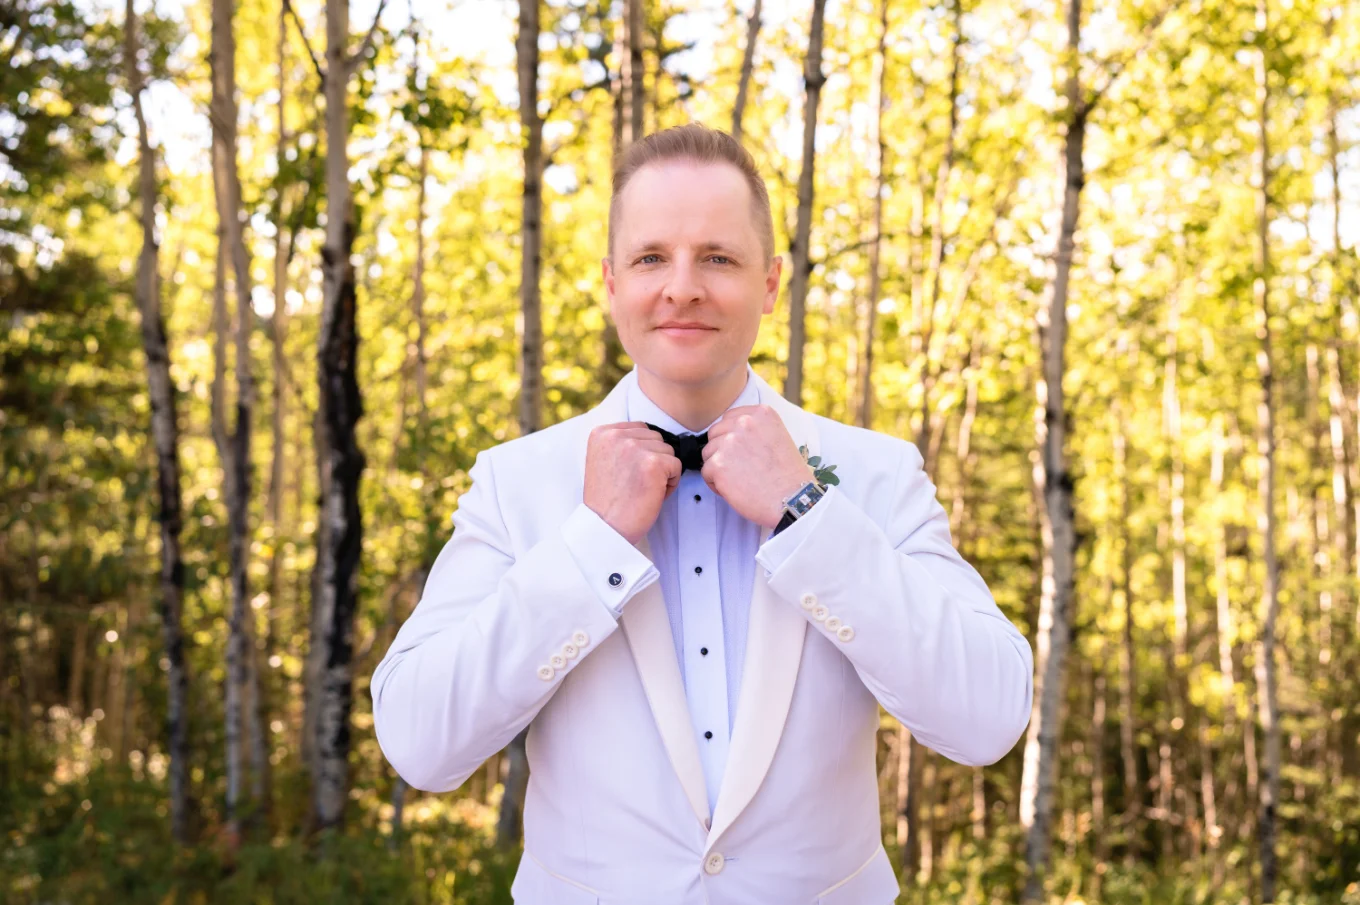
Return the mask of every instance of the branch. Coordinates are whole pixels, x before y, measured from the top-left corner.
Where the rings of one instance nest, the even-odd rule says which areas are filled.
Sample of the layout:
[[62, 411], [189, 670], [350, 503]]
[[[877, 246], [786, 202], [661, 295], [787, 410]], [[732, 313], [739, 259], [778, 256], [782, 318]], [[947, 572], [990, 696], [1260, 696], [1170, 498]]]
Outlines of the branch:
[[347, 76], [352, 75], [373, 44], [387, 0], [380, 0], [374, 19], [359, 48], [347, 59], [345, 68]]
[[1161, 26], [1169, 15], [1179, 6], [1180, 0], [1169, 0], [1166, 6], [1154, 17], [1145, 30], [1144, 41], [1133, 51], [1124, 55], [1109, 65], [1108, 77], [1104, 85], [1090, 93], [1086, 100], [1086, 110], [1091, 111], [1116, 83], [1126, 70], [1129, 64], [1146, 53]]
[[809, 269], [810, 271], [820, 266], [824, 266], [829, 262], [844, 254], [869, 246], [881, 240], [892, 240], [896, 234], [891, 232], [886, 232], [878, 235], [842, 246], [826, 253], [816, 260], [810, 260]]
[[294, 21], [296, 28], [312, 62], [320, 80], [322, 90], [324, 91], [327, 76], [325, 70], [313, 49], [302, 23], [290, 0], [282, 0], [284, 8]]

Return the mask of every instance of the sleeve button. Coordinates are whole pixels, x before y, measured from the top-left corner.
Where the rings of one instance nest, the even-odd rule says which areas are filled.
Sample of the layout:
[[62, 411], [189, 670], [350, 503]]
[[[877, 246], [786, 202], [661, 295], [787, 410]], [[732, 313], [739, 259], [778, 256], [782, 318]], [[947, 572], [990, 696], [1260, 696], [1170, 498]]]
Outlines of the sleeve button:
[[622, 582], [622, 577], [620, 573], [615, 572], [610, 575], [608, 579], [610, 585], [617, 588]]
[[555, 675], [555, 671], [552, 667], [545, 664], [540, 666], [537, 671], [537, 674], [539, 678], [545, 681], [551, 681]]

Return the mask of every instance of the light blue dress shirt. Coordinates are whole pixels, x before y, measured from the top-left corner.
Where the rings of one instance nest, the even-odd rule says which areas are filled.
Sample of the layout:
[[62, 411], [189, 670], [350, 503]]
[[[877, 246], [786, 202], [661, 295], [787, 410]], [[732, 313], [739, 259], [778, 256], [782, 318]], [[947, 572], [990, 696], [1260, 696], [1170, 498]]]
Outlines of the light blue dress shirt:
[[[666, 499], [648, 537], [652, 561], [657, 568], [707, 786], [710, 809], [714, 809], [727, 758], [740, 687], [747, 639], [749, 610], [761, 527], [738, 514], [723, 498], [712, 492], [699, 471], [685, 470], [675, 491]], [[649, 422], [677, 435], [704, 433], [685, 428], [648, 398], [634, 380], [627, 390], [628, 420]], [[747, 385], [729, 408], [759, 404], [758, 390], [747, 365]]]

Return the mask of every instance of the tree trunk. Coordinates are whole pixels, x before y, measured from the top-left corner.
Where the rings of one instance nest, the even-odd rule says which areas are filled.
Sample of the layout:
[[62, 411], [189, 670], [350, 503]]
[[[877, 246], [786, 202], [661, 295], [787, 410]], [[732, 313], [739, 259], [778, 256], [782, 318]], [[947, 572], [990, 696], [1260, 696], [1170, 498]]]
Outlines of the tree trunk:
[[805, 88], [804, 121], [801, 170], [798, 185], [798, 201], [796, 233], [791, 251], [789, 346], [784, 396], [796, 405], [802, 404], [803, 364], [805, 340], [805, 308], [812, 265], [810, 257], [810, 236], [814, 202], [815, 140], [820, 92], [825, 80], [821, 64], [826, 0], [813, 0], [813, 6], [804, 74]]
[[942, 273], [945, 255], [944, 214], [948, 185], [954, 162], [958, 116], [960, 58], [963, 39], [962, 20], [962, 0], [949, 0], [952, 5], [951, 15], [954, 34], [951, 50], [948, 120], [945, 149], [936, 173], [931, 218], [931, 245], [927, 265], [929, 278], [921, 330], [922, 335], [918, 360], [918, 383], [922, 390], [921, 423], [917, 441], [918, 447], [925, 449], [932, 444], [931, 402], [932, 390], [939, 373], [930, 365], [938, 301], [940, 296]]
[[[1092, 695], [1092, 716], [1088, 742], [1091, 767], [1091, 815], [1090, 832], [1094, 841], [1093, 856], [1096, 865], [1105, 864], [1108, 858], [1109, 843], [1106, 824], [1104, 761], [1104, 744], [1106, 724], [1106, 675], [1101, 666], [1096, 663]], [[1100, 894], [1098, 884], [1092, 897], [1099, 900]], [[1099, 884], [1100, 873], [1093, 873], [1094, 881]]]
[[[1256, 61], [1258, 132], [1255, 167], [1257, 227], [1253, 284], [1259, 346], [1257, 358], [1262, 394], [1258, 407], [1257, 428], [1257, 448], [1262, 460], [1258, 490], [1260, 497], [1258, 528], [1263, 537], [1264, 583], [1260, 606], [1260, 624], [1255, 665], [1259, 699], [1258, 710], [1265, 749], [1264, 776], [1259, 785], [1258, 829], [1262, 903], [1274, 902], [1276, 881], [1276, 811], [1280, 780], [1281, 741], [1276, 687], [1275, 636], [1279, 571], [1276, 551], [1274, 385], [1270, 303], [1268, 289], [1270, 276], [1269, 237], [1270, 197], [1271, 192], [1268, 131], [1269, 65], [1263, 43]], [[1267, 0], [1257, 0], [1256, 32], [1262, 42], [1269, 33]]]
[[[1035, 481], [1042, 489], [1041, 521], [1044, 581], [1038, 622], [1034, 707], [1026, 741], [1021, 791], [1021, 823], [1025, 830], [1027, 877], [1022, 901], [1037, 902], [1043, 898], [1043, 879], [1048, 858], [1065, 660], [1070, 639], [1075, 547], [1072, 479], [1065, 460], [1066, 410], [1063, 389], [1068, 291], [1084, 177], [1083, 154], [1087, 109], [1077, 67], [1070, 67], [1066, 88], [1069, 120], [1066, 127], [1063, 208], [1055, 259], [1055, 272], [1047, 305], [1038, 312], [1044, 378], [1038, 382], [1038, 401], [1043, 414], [1036, 433], [1042, 461], [1035, 469]], [[1080, 45], [1082, 0], [1067, 0], [1068, 54], [1076, 60]]]
[[[1180, 301], [1178, 286], [1168, 296], [1167, 359], [1164, 365], [1163, 407], [1164, 425], [1171, 461], [1171, 473], [1169, 482], [1172, 550], [1173, 658], [1172, 679], [1174, 685], [1172, 741], [1183, 765], [1188, 765], [1192, 739], [1199, 741], [1199, 714], [1194, 710], [1190, 697], [1189, 674], [1193, 667], [1189, 646], [1189, 615], [1188, 611], [1186, 533], [1184, 510], [1185, 473], [1178, 378]], [[1206, 813], [1213, 811], [1212, 775], [1206, 791], [1201, 774], [1201, 805]], [[1193, 825], [1188, 827], [1193, 835], [1197, 830]], [[1168, 771], [1174, 782], [1174, 768]], [[1183, 772], [1189, 782], [1188, 769]], [[1172, 836], [1168, 825], [1167, 839]]]
[[358, 488], [366, 459], [357, 444], [356, 425], [363, 412], [357, 377], [357, 291], [351, 254], [357, 226], [349, 181], [347, 87], [358, 57], [348, 54], [349, 13], [347, 0], [326, 0], [326, 231], [323, 249], [323, 303], [318, 341], [319, 414], [323, 425], [319, 474], [322, 491], [318, 533], [312, 647], [316, 657], [317, 678], [313, 756], [313, 828], [322, 831], [341, 825], [348, 796], [348, 768], [352, 698], [353, 623], [357, 601], [357, 574], [363, 534]]
[[[520, 414], [521, 435], [527, 435], [541, 428], [542, 408], [542, 341], [540, 289], [542, 210], [542, 122], [537, 110], [538, 49], [540, 0], [520, 0], [517, 48], [524, 173], [522, 197], [522, 250], [520, 291], [523, 327], [520, 364], [522, 379]], [[522, 815], [529, 771], [525, 745], [529, 727], [519, 733], [507, 748], [509, 768], [497, 825], [497, 844], [503, 848], [516, 844], [522, 833]], [[629, 78], [625, 80], [625, 95], [633, 100], [630, 115], [625, 118], [633, 135], [637, 134], [641, 117], [640, 90], [630, 79], [638, 73], [630, 61]], [[628, 17], [632, 19], [637, 0], [629, 0]], [[631, 48], [637, 31], [630, 26], [629, 43]]]
[[[1216, 627], [1218, 652], [1219, 690], [1224, 712], [1224, 739], [1232, 739], [1240, 722], [1236, 689], [1236, 673], [1233, 650], [1234, 623], [1228, 584], [1228, 525], [1220, 518], [1215, 543]], [[1227, 440], [1224, 434], [1223, 420], [1221, 416], [1214, 420], [1214, 436], [1211, 463], [1211, 487], [1214, 498], [1222, 498], [1224, 492]], [[1254, 737], [1250, 725], [1243, 729], [1247, 772], [1249, 777], [1254, 775]], [[1228, 770], [1228, 782], [1225, 789], [1225, 802], [1236, 797], [1238, 770]], [[1254, 795], [1254, 783], [1248, 781], [1248, 796]], [[1221, 869], [1222, 861], [1215, 868]]]
[[754, 0], [751, 13], [747, 21], [747, 32], [736, 97], [733, 109], [731, 135], [739, 142], [743, 139], [743, 119], [752, 73], [754, 56], [761, 24], [762, 0]]
[[185, 577], [180, 545], [182, 526], [182, 504], [175, 388], [170, 373], [168, 344], [160, 308], [158, 242], [155, 231], [155, 209], [157, 194], [154, 159], [141, 100], [143, 80], [138, 61], [139, 45], [136, 13], [133, 0], [126, 0], [124, 65], [138, 130], [139, 197], [142, 246], [137, 265], [136, 290], [151, 407], [151, 425], [157, 463], [158, 511], [161, 544], [160, 615], [167, 666], [167, 741], [171, 834], [180, 846], [188, 842], [187, 698], [188, 684], [182, 624], [182, 605]]
[[245, 620], [253, 618], [249, 605], [248, 560], [250, 543], [249, 506], [252, 489], [251, 437], [255, 393], [249, 343], [254, 318], [251, 303], [250, 265], [243, 235], [240, 180], [237, 165], [237, 112], [234, 56], [233, 5], [229, 0], [213, 0], [211, 61], [212, 79], [211, 110], [214, 184], [219, 222], [220, 264], [229, 264], [236, 306], [235, 357], [235, 424], [228, 434], [225, 409], [225, 354], [227, 322], [225, 307], [226, 272], [219, 268], [216, 358], [213, 428], [223, 466], [225, 499], [228, 512], [230, 605], [225, 700], [227, 767], [226, 819], [229, 844], [235, 844], [240, 831], [243, 766], [240, 746], [242, 729], [250, 731], [253, 749], [262, 729], [245, 708], [250, 696], [250, 632]]
[[[1334, 561], [1333, 565], [1334, 611], [1341, 615], [1341, 641], [1360, 639], [1360, 591], [1356, 590], [1353, 577], [1357, 575], [1360, 558], [1357, 554], [1357, 511], [1352, 476], [1356, 464], [1347, 440], [1345, 419], [1346, 401], [1340, 358], [1340, 346], [1346, 307], [1343, 294], [1343, 257], [1341, 227], [1340, 160], [1342, 152], [1338, 126], [1339, 104], [1329, 86], [1327, 136], [1328, 160], [1332, 189], [1332, 219], [1331, 282], [1334, 305], [1335, 340], [1329, 343], [1326, 353], [1330, 418], [1329, 423], [1333, 463], [1332, 488], [1336, 528], [1333, 532]], [[1360, 713], [1348, 703], [1339, 725], [1340, 770], [1344, 777], [1360, 777]], [[1353, 653], [1343, 668], [1356, 673]], [[1347, 608], [1353, 608], [1355, 614], [1347, 629]], [[1329, 39], [1334, 26], [1330, 17], [1326, 26]], [[1357, 440], [1360, 441], [1360, 424], [1356, 424]], [[1349, 695], [1350, 689], [1342, 687], [1342, 695]], [[1355, 410], [1360, 414], [1360, 399]]]
[[886, 92], [888, 9], [888, 0], [880, 0], [880, 26], [877, 58], [878, 71], [875, 134], [877, 150], [873, 218], [873, 235], [869, 250], [869, 289], [863, 341], [863, 362], [860, 370], [859, 401], [857, 420], [859, 426], [871, 430], [874, 406], [873, 373], [874, 358], [873, 354], [879, 300], [882, 294], [882, 277], [881, 258], [887, 143], [883, 134], [883, 120], [888, 101]]
[[[274, 304], [270, 323], [272, 387], [271, 410], [271, 469], [266, 507], [271, 533], [267, 600], [264, 610], [265, 635], [261, 658], [265, 667], [257, 680], [257, 701], [258, 719], [266, 734], [264, 757], [257, 765], [256, 779], [260, 806], [267, 819], [272, 811], [272, 773], [268, 753], [273, 741], [272, 728], [273, 698], [271, 681], [277, 632], [274, 626], [281, 609], [282, 573], [281, 569], [284, 532], [282, 509], [286, 456], [286, 390], [291, 382], [286, 353], [286, 300], [288, 289], [288, 267], [292, 254], [293, 233], [286, 227], [287, 215], [284, 202], [284, 189], [281, 183], [275, 202], [274, 216], [275, 230], [273, 295]], [[276, 164], [281, 173], [286, 165], [288, 138], [286, 115], [287, 83], [287, 32], [286, 7], [281, 4], [279, 9], [277, 55], [278, 83]]]
[[427, 329], [425, 310], [425, 224], [428, 174], [428, 152], [423, 132], [420, 137], [416, 229], [416, 255], [413, 277], [412, 307], [416, 328], [416, 338], [414, 352], [414, 372], [421, 443], [429, 443], [428, 431]]
[[[626, 128], [623, 143], [625, 148], [644, 136], [644, 114], [646, 101], [645, 82], [645, 65], [643, 51], [643, 35], [644, 27], [643, 0], [624, 0], [625, 37], [627, 53], [623, 60], [623, 80], [624, 124]], [[537, 57], [535, 53], [534, 67], [535, 79], [535, 91], [532, 97], [537, 98], [536, 87]], [[537, 13], [535, 13], [535, 28], [537, 31]], [[525, 74], [521, 67], [521, 80]], [[541, 122], [537, 125], [541, 131]]]

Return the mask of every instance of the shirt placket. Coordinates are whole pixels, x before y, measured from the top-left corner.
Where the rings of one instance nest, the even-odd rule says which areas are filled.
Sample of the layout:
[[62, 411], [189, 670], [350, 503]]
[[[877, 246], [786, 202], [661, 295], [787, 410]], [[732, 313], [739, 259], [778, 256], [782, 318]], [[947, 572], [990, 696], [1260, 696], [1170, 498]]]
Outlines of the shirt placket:
[[678, 520], [679, 584], [684, 624], [684, 672], [688, 704], [704, 771], [711, 808], [715, 803], [729, 747], [729, 725], [725, 646], [717, 556], [717, 503], [700, 472], [686, 471], [681, 480]]

